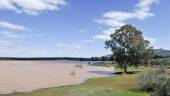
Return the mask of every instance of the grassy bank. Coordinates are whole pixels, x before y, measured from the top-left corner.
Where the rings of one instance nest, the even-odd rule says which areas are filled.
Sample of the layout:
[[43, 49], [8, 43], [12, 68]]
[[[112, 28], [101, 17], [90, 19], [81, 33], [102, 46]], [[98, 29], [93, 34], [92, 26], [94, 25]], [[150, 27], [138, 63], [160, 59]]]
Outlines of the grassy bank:
[[121, 76], [106, 77], [102, 78], [96, 78], [88, 80], [84, 83], [79, 85], [72, 86], [62, 87], [55, 88], [43, 89], [36, 91], [28, 93], [20, 94], [2, 95], [0, 95], [1, 96], [147, 96], [147, 94], [143, 92], [138, 91], [139, 87], [137, 77], [139, 75], [125, 75]]

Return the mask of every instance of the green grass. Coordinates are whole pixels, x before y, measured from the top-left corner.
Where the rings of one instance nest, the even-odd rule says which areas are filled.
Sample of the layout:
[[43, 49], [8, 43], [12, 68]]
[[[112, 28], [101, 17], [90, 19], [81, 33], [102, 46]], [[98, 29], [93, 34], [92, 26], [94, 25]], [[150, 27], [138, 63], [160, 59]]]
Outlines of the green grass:
[[[156, 68], [151, 67], [147, 67], [143, 66], [135, 67], [131, 66], [133, 67], [128, 67], [127, 71], [141, 71], [154, 70]], [[123, 71], [120, 67], [119, 69], [117, 64], [92, 64], [92, 66], [96, 66], [107, 67], [111, 66], [115, 67], [115, 70], [113, 71], [119, 72], [123, 72]]]
[[79, 85], [72, 86], [62, 87], [55, 88], [43, 89], [36, 91], [28, 93], [20, 94], [1, 95], [0, 96], [147, 96], [147, 94], [143, 92], [139, 91], [138, 92], [139, 86], [137, 80], [137, 76], [139, 75], [123, 75], [121, 76], [106, 77], [100, 78], [96, 78], [88, 80], [84, 83]]
[[[137, 67], [128, 67], [127, 71], [143, 71], [154, 70], [156, 68], [151, 67], [139, 66]], [[116, 68], [116, 70], [114, 71], [118, 72], [122, 72], [124, 71], [120, 68]]]
[[91, 64], [92, 66], [96, 66], [105, 67], [109, 67], [110, 65], [113, 66], [118, 66], [115, 64], [105, 64], [101, 63], [97, 63], [95, 64]]
[[[110, 77], [96, 78], [91, 79], [80, 85], [81, 86], [91, 88], [97, 87], [98, 88], [110, 88], [114, 89], [129, 90], [134, 90], [139, 88], [139, 86], [137, 80], [137, 75], [124, 75], [120, 76], [114, 76]], [[131, 82], [132, 81], [134, 82]]]

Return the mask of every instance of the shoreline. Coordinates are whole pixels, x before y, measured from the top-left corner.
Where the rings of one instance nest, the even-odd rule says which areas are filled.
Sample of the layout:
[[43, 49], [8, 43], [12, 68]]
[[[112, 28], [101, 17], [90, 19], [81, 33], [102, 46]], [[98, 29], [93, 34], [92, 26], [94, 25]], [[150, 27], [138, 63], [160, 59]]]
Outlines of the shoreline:
[[44, 61], [39, 62], [29, 61], [0, 61], [0, 77], [1, 75], [0, 82], [0, 94], [6, 94], [21, 93], [30, 92], [42, 89], [50, 88], [54, 88], [64, 86], [77, 85], [82, 83], [89, 79], [97, 77], [103, 77], [107, 76], [104, 74], [100, 74], [94, 73], [98, 71], [104, 72], [105, 71], [109, 72], [108, 71], [112, 72], [114, 68], [99, 67], [86, 65], [76, 66], [76, 64], [62, 64], [54, 63], [46, 64], [41, 63]]

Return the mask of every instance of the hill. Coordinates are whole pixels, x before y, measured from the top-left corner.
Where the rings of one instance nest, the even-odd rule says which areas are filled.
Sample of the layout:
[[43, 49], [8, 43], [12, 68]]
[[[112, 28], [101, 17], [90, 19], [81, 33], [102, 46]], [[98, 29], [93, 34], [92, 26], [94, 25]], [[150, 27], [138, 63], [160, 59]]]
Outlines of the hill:
[[[159, 58], [170, 57], [170, 50], [162, 49], [154, 49], [154, 56], [155, 58]], [[101, 57], [106, 58], [108, 59], [112, 57], [112, 54], [107, 54], [109, 55], [106, 55], [98, 58], [103, 58]]]
[[170, 50], [162, 49], [155, 49], [154, 52], [155, 56], [158, 57], [170, 57]]

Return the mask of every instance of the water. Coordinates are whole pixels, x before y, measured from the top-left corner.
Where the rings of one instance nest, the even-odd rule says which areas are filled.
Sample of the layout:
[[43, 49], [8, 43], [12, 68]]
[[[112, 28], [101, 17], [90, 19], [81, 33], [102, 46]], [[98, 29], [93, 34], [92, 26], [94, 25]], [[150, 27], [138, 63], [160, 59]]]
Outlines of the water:
[[[7, 94], [15, 92], [28, 92], [42, 88], [45, 88], [63, 86], [77, 84], [81, 83], [90, 78], [99, 77], [111, 76], [113, 71], [113, 69], [111, 68], [104, 67], [90, 66], [86, 66], [86, 65], [81, 68], [75, 67], [76, 66], [71, 64], [88, 64], [89, 61], [75, 61], [63, 60], [59, 60], [57, 61], [0, 61], [0, 94]], [[75, 72], [75, 75], [69, 75], [73, 72]], [[94, 60], [92, 63], [96, 63]]]
[[54, 64], [52, 63], [57, 64], [90, 64], [103, 63], [101, 64], [105, 63], [104, 64], [108, 63], [107, 64], [112, 62], [110, 61], [80, 61], [66, 60], [54, 60], [56, 61], [52, 60], [48, 60], [50, 61], [39, 61], [42, 63], [47, 63], [47, 64], [51, 63]]

